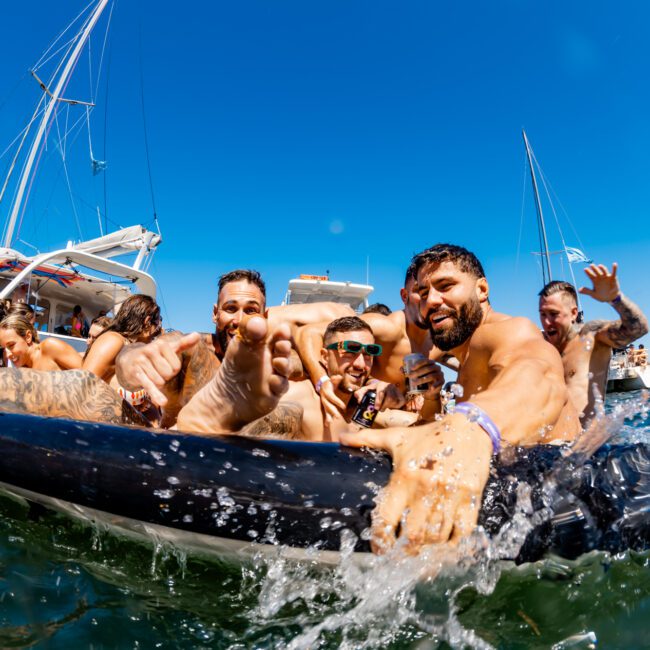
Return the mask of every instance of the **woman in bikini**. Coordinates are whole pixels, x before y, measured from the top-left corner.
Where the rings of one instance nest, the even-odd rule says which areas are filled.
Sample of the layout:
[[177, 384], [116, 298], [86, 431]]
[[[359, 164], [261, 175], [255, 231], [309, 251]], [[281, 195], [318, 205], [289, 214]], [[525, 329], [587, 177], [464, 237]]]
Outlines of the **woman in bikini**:
[[68, 344], [58, 339], [48, 338], [41, 342], [33, 325], [27, 317], [19, 313], [9, 313], [0, 323], [0, 347], [4, 348], [7, 360], [15, 366], [45, 371], [79, 369], [82, 364], [81, 356]]

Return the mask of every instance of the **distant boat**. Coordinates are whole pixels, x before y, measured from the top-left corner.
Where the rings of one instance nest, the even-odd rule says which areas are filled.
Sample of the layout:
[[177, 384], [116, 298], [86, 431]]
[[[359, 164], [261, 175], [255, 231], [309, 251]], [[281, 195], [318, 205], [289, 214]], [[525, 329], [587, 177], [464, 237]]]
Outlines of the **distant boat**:
[[285, 305], [311, 303], [328, 301], [350, 305], [355, 311], [360, 312], [368, 307], [368, 297], [375, 288], [369, 284], [357, 284], [350, 282], [331, 281], [328, 275], [312, 275], [302, 274], [298, 277], [289, 281], [288, 289], [282, 304]]
[[[71, 314], [75, 305], [80, 305], [89, 319], [101, 312], [111, 312], [135, 291], [156, 297], [156, 284], [152, 276], [146, 272], [148, 257], [161, 242], [161, 235], [138, 225], [124, 228], [78, 244], [70, 240], [65, 247], [49, 252], [27, 255], [16, 249], [18, 228], [25, 214], [40, 158], [48, 145], [48, 137], [55, 122], [62, 106], [80, 106], [88, 113], [94, 104], [62, 97], [92, 31], [110, 0], [98, 0], [80, 20], [82, 26], [63, 48], [62, 57], [49, 81], [43, 82], [32, 69], [32, 74], [42, 89], [40, 100], [21, 136], [6, 178], [0, 189], [0, 209], [7, 190], [12, 189], [13, 197], [5, 222], [0, 252], [0, 299], [12, 298], [32, 305], [36, 312], [39, 334], [64, 338], [78, 349], [85, 347], [85, 340], [67, 336]], [[105, 168], [106, 163], [92, 158], [92, 173], [97, 174]], [[136, 256], [130, 264], [114, 259], [125, 255]], [[12, 183], [12, 172], [23, 166], [16, 182]], [[53, 142], [48, 147], [55, 148], [61, 143]], [[30, 133], [32, 125], [36, 129], [32, 138]]]
[[646, 389], [650, 389], [650, 368], [647, 364], [641, 365], [630, 361], [626, 352], [618, 352], [612, 357], [609, 368], [606, 392], [626, 392]]

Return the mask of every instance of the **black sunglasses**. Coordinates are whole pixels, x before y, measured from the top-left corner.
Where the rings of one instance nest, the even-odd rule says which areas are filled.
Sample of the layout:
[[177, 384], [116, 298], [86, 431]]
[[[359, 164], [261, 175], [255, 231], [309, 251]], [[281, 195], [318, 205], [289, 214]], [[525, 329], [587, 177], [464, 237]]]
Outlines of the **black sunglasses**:
[[373, 343], [371, 344], [363, 344], [359, 342], [350, 340], [345, 340], [327, 345], [325, 349], [332, 350], [336, 350], [351, 353], [356, 355], [364, 351], [364, 353], [374, 357], [381, 355], [383, 349], [381, 345]]

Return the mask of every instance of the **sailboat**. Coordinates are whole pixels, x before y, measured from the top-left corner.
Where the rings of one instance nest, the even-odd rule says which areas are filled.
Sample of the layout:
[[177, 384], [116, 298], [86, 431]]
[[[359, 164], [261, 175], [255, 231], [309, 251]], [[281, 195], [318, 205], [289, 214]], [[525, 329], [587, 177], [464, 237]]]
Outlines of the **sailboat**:
[[[26, 127], [15, 141], [19, 143], [0, 191], [0, 216], [8, 207], [0, 250], [0, 300], [10, 299], [26, 302], [34, 307], [39, 335], [61, 337], [79, 349], [85, 347], [85, 340], [68, 336], [70, 316], [75, 305], [80, 305], [84, 313], [91, 316], [112, 311], [135, 291], [156, 298], [156, 283], [147, 270], [153, 252], [162, 241], [161, 234], [138, 225], [123, 228], [83, 242], [68, 241], [65, 246], [46, 252], [29, 255], [19, 250], [18, 230], [25, 214], [29, 215], [29, 200], [36, 177], [39, 162], [46, 148], [56, 120], [63, 107], [78, 106], [89, 115], [94, 103], [64, 97], [69, 81], [95, 27], [111, 0], [98, 0], [72, 22], [80, 26], [74, 36], [58, 49], [63, 53], [49, 81], [40, 80], [37, 69], [30, 72], [41, 88], [40, 100]], [[91, 156], [93, 174], [101, 172], [107, 165]], [[13, 172], [20, 168], [20, 173], [14, 182]], [[3, 200], [12, 193], [13, 197], [10, 204]], [[128, 261], [118, 258], [136, 257]], [[53, 150], [61, 143], [54, 142]]]
[[[558, 254], [566, 256], [573, 286], [577, 287], [572, 265], [578, 263], [590, 264], [592, 262], [581, 249], [567, 246], [550, 198], [543, 175], [541, 177], [554, 215], [562, 245], [562, 250], [551, 252], [549, 248], [546, 227], [535, 170], [539, 168], [525, 131], [521, 130], [523, 137], [535, 200], [540, 251], [536, 253], [541, 259], [542, 280], [544, 285], [553, 280], [551, 262], [551, 255]], [[650, 368], [630, 361], [625, 350], [615, 351], [610, 362], [606, 392], [624, 392], [650, 388]], [[577, 295], [579, 313], [581, 314], [580, 294]]]

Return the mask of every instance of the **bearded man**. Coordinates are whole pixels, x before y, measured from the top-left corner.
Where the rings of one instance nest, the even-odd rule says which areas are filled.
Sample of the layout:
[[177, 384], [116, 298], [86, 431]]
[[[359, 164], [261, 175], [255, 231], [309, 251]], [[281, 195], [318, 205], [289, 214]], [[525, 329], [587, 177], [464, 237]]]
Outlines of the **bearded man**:
[[492, 455], [506, 445], [527, 445], [572, 440], [581, 431], [577, 415], [569, 399], [560, 356], [531, 321], [494, 312], [489, 302], [489, 287], [482, 265], [474, 254], [462, 247], [448, 244], [437, 244], [414, 257], [421, 316], [428, 325], [433, 345], [455, 357], [460, 365], [458, 380], [464, 391], [463, 401], [440, 420], [415, 427], [340, 434], [341, 443], [356, 447], [367, 446], [384, 449], [393, 456], [393, 472], [373, 514], [373, 547], [380, 552], [393, 544], [397, 534], [406, 537], [407, 549], [415, 553], [423, 544], [455, 542], [470, 534], [476, 526], [482, 493], [488, 477]]

